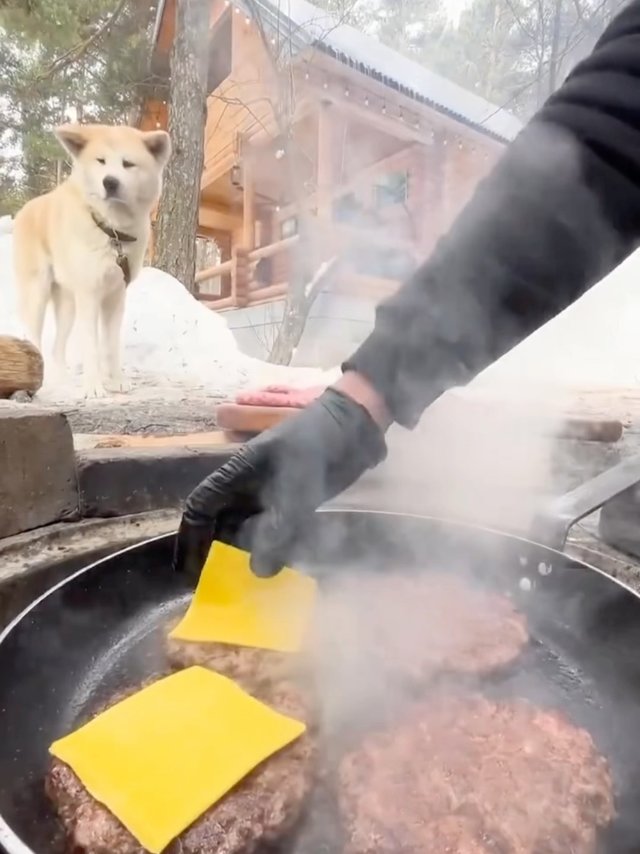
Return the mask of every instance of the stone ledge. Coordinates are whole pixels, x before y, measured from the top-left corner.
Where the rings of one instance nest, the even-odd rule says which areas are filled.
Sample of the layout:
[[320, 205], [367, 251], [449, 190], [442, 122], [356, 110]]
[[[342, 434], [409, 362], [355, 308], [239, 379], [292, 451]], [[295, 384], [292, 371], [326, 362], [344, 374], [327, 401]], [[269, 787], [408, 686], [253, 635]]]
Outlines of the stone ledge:
[[0, 540], [0, 629], [16, 616], [22, 609], [52, 586], [81, 568], [109, 554], [139, 542], [175, 531], [179, 521], [178, 511], [164, 511], [153, 513], [107, 519], [82, 520], [77, 522], [56, 524]]
[[80, 513], [83, 518], [120, 516], [180, 507], [193, 488], [205, 477], [228, 460], [237, 447], [227, 446], [223, 448], [187, 447], [160, 448], [148, 450], [123, 448], [98, 449], [79, 452], [77, 456]]
[[65, 414], [2, 404], [0, 411], [0, 538], [78, 516], [78, 497], [73, 439], [70, 427]]

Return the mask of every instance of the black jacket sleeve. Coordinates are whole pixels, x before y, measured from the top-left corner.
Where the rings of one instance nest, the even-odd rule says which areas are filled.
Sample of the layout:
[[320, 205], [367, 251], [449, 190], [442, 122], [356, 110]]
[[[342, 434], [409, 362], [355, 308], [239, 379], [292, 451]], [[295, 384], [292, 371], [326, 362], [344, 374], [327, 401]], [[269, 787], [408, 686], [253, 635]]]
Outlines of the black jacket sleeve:
[[465, 382], [568, 305], [630, 253], [640, 236], [640, 0], [632, 0], [606, 31], [590, 55], [572, 73], [507, 150], [494, 170], [482, 183], [448, 234], [442, 238], [428, 261], [394, 295], [377, 308], [375, 329], [342, 369], [357, 370], [383, 395], [396, 422], [412, 428], [426, 407], [450, 386]]

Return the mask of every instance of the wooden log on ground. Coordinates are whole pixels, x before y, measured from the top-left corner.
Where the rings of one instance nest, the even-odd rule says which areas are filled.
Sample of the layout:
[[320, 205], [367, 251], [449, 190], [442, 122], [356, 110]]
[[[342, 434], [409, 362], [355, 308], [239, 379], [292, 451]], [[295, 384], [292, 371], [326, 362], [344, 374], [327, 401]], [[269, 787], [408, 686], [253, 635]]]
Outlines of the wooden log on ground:
[[43, 380], [44, 366], [42, 355], [37, 348], [28, 341], [9, 336], [0, 336], [0, 398], [8, 398], [16, 392], [25, 391], [33, 394], [41, 388]]
[[255, 435], [269, 429], [284, 420], [300, 412], [300, 410], [288, 407], [281, 407], [246, 405], [230, 403], [226, 403], [216, 406], [216, 420], [218, 428], [228, 434], [244, 434]]

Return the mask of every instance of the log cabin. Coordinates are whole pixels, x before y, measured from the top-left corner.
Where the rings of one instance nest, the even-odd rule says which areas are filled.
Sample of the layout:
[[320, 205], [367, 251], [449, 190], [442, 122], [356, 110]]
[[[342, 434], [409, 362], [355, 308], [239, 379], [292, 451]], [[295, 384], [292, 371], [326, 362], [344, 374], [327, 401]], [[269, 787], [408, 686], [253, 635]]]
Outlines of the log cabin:
[[[200, 262], [197, 277], [197, 297], [213, 310], [223, 312], [245, 350], [264, 357], [281, 318], [288, 288], [310, 280], [323, 261], [339, 258], [340, 274], [321, 290], [311, 309], [297, 363], [333, 364], [361, 341], [371, 327], [376, 303], [394, 290], [416, 263], [424, 258], [521, 126], [514, 116], [340, 21], [304, 0], [211, 0], [207, 114], [198, 237]], [[154, 35], [154, 64], [167, 74], [175, 21], [175, 0], [160, 0]], [[168, 127], [168, 107], [164, 101], [147, 101], [142, 119], [144, 128]]]

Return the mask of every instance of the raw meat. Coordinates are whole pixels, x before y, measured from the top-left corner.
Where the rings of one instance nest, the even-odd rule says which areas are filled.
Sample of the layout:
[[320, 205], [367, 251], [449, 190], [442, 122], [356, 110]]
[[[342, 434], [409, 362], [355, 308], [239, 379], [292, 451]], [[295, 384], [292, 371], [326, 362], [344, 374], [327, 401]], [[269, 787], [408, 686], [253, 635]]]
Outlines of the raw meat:
[[524, 701], [494, 703], [478, 695], [449, 697], [442, 695], [415, 705], [398, 726], [369, 736], [342, 761], [339, 771], [339, 799], [347, 837], [346, 854], [558, 854], [590, 854], [595, 851], [597, 830], [607, 825], [614, 816], [612, 782], [606, 761], [597, 752], [589, 734], [568, 722], [560, 714], [541, 710]]
[[244, 405], [275, 407], [304, 408], [320, 396], [326, 387], [322, 386], [316, 386], [309, 388], [299, 388], [277, 385], [271, 385], [262, 389], [242, 391], [237, 394], [235, 399], [237, 404]]

